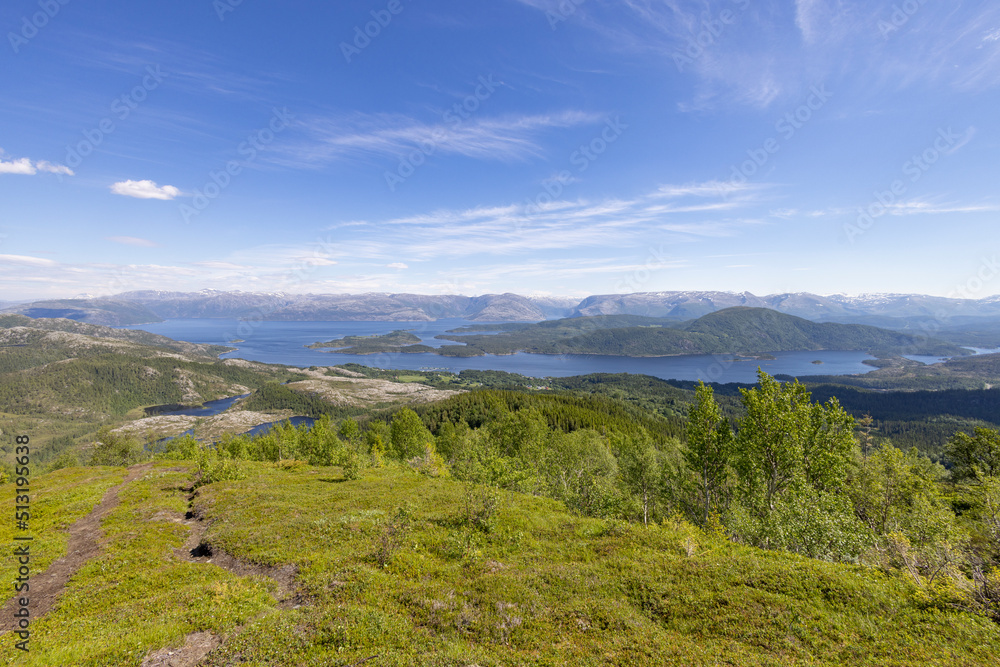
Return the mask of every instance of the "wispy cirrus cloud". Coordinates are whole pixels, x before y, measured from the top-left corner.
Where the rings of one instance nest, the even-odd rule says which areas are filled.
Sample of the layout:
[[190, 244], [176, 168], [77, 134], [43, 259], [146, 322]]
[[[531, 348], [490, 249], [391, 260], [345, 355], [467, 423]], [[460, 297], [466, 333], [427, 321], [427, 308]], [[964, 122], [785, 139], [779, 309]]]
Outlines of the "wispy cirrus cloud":
[[125, 245], [137, 247], [156, 247], [160, 244], [150, 240], [142, 238], [127, 236], [112, 236], [105, 239], [115, 243]]
[[935, 214], [978, 213], [1000, 212], [1000, 205], [990, 204], [962, 204], [954, 202], [937, 202], [927, 199], [918, 199], [891, 204], [886, 208], [890, 214], [899, 216], [908, 215]]
[[[456, 257], [497, 256], [558, 251], [571, 252], [585, 249], [630, 247], [649, 238], [685, 242], [734, 235], [747, 226], [760, 224], [760, 220], [740, 213], [761, 201], [765, 186], [747, 184], [734, 189], [724, 189], [712, 182], [664, 186], [650, 193], [627, 199], [612, 198], [599, 200], [558, 200], [537, 205], [514, 204], [463, 209], [442, 209], [423, 214], [367, 223], [368, 227], [381, 233], [340, 241], [336, 247], [347, 257], [389, 260], [401, 257], [424, 261]], [[330, 230], [341, 231], [341, 226], [333, 225]]]
[[389, 114], [355, 114], [339, 118], [315, 117], [301, 122], [306, 138], [278, 149], [277, 162], [290, 166], [321, 166], [337, 160], [403, 156], [416, 149], [431, 153], [458, 155], [476, 159], [510, 161], [541, 155], [543, 151], [540, 137], [544, 132], [603, 122], [605, 116], [578, 111], [565, 111], [560, 113], [472, 119], [456, 122], [426, 123], [405, 115]]
[[571, 3], [574, 11], [568, 13], [562, 0], [515, 0], [539, 12], [559, 29], [569, 24], [588, 29], [598, 37], [594, 47], [617, 53], [626, 52], [639, 55], [638, 66], [667, 68], [695, 82], [691, 97], [678, 103], [680, 111], [704, 111], [727, 106], [746, 106], [763, 109], [781, 101], [790, 101], [820, 80], [844, 87], [861, 87], [875, 95], [917, 85], [969, 91], [1000, 84], [1000, 6], [988, 2], [961, 12], [951, 3], [902, 3], [892, 0], [796, 0], [790, 3], [760, 3], [749, 0], [627, 0], [615, 4], [600, 2]]
[[0, 254], [0, 263], [39, 267], [49, 267], [56, 266], [57, 262], [47, 259], [30, 256], [5, 254]]

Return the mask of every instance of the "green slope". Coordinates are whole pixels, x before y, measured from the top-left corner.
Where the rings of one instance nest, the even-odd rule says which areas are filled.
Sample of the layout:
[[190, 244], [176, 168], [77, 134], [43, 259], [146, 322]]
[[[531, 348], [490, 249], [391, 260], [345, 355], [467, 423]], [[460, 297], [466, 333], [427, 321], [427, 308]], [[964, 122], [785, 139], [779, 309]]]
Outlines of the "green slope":
[[[54, 612], [33, 620], [31, 653], [15, 651], [10, 635], [0, 638], [0, 664], [138, 667], [150, 652], [166, 646], [180, 647], [192, 632], [211, 632], [224, 642], [199, 665], [307, 665], [693, 665], [992, 665], [1000, 649], [1000, 629], [985, 619], [947, 609], [930, 608], [912, 586], [900, 577], [731, 544], [679, 522], [648, 528], [570, 516], [557, 502], [513, 494], [506, 498], [488, 533], [465, 522], [466, 490], [461, 484], [394, 468], [368, 471], [361, 479], [346, 482], [337, 468], [288, 469], [249, 463], [247, 479], [203, 486], [190, 506], [183, 488], [192, 481], [193, 468], [173, 462], [156, 466], [120, 492], [121, 504], [104, 520], [104, 549], [74, 577]], [[279, 589], [259, 568], [238, 573], [177, 555], [192, 528], [180, 520], [188, 510], [204, 518], [206, 544], [255, 564], [297, 568], [295, 603], [278, 604]], [[89, 482], [80, 471], [64, 471], [35, 480], [40, 521], [67, 511], [79, 516], [79, 501], [94, 502], [109, 482], [103, 471]], [[402, 536], [379, 565], [378, 554], [399, 507], [406, 507], [407, 522], [394, 522]], [[0, 539], [10, 540], [11, 524], [0, 523]], [[12, 510], [13, 494], [4, 492], [3, 511]], [[39, 523], [53, 533], [65, 528]]]

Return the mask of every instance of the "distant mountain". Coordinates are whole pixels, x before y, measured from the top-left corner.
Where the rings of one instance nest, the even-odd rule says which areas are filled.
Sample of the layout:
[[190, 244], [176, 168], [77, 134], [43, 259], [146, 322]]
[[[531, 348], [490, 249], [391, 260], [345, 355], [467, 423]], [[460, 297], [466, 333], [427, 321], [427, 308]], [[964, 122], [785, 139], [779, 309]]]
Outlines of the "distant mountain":
[[919, 318], [1000, 317], [1000, 297], [990, 297], [979, 300], [956, 299], [910, 294], [891, 294], [848, 296], [842, 295], [822, 296], [806, 293], [786, 293], [759, 297], [749, 293], [679, 291], [605, 295], [595, 295], [583, 300], [574, 312], [574, 316], [629, 314], [685, 319], [736, 306], [763, 307], [809, 319], [830, 321], [847, 318], [870, 317], [893, 319]]
[[612, 315], [630, 315], [663, 318], [680, 323], [731, 307], [766, 308], [813, 321], [864, 324], [932, 336], [945, 331], [1000, 329], [1000, 295], [977, 300], [957, 299], [910, 294], [842, 295], [823, 296], [806, 293], [789, 293], [760, 296], [747, 292], [676, 291], [588, 296], [584, 299], [524, 296], [510, 293], [473, 296], [394, 293], [338, 294], [294, 294], [204, 290], [193, 293], [158, 291], [133, 291], [111, 297], [52, 300], [6, 305], [0, 311], [21, 313], [33, 317], [62, 317], [90, 323], [119, 326], [179, 318], [214, 318], [292, 321], [428, 321], [458, 317], [474, 321], [535, 322], [550, 319]]
[[120, 326], [158, 322], [163, 319], [138, 302], [125, 298], [113, 297], [106, 298], [50, 300], [12, 305], [0, 308], [3, 312], [21, 314], [31, 318], [61, 318], [79, 321], [97, 325]]
[[818, 323], [765, 308], [734, 307], [705, 315], [695, 320], [683, 323], [667, 319], [627, 315], [611, 315], [565, 319], [534, 324], [486, 327], [482, 330], [501, 330], [493, 335], [461, 335], [479, 327], [469, 327], [438, 337], [465, 344], [440, 348], [438, 353], [455, 356], [469, 356], [523, 352], [549, 354], [598, 354], [642, 357], [695, 354], [760, 354], [778, 351], [839, 350], [866, 351], [880, 357], [905, 354], [923, 354], [949, 356], [968, 354], [967, 350], [943, 341], [862, 325], [831, 323]]
[[475, 296], [368, 293], [359, 295], [300, 295], [204, 290], [196, 293], [156, 291], [135, 291], [101, 299], [73, 299], [36, 302], [9, 307], [6, 311], [37, 317], [60, 317], [89, 323], [120, 326], [180, 318], [211, 318], [256, 319], [282, 321], [430, 321], [446, 318], [461, 318], [477, 321], [534, 321], [567, 316], [577, 304], [577, 300], [545, 297], [536, 298], [510, 294]]

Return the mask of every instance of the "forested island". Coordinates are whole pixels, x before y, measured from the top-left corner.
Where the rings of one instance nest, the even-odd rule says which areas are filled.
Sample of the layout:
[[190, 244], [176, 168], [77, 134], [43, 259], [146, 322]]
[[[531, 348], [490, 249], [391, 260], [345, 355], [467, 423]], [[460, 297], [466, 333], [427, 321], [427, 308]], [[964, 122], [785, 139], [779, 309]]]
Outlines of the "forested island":
[[434, 352], [434, 348], [420, 344], [421, 339], [415, 335], [405, 330], [397, 330], [387, 334], [366, 336], [346, 336], [342, 338], [313, 344], [306, 347], [314, 349], [336, 348], [327, 351], [337, 353], [345, 353], [363, 355], [390, 352], [416, 353], [429, 352]]

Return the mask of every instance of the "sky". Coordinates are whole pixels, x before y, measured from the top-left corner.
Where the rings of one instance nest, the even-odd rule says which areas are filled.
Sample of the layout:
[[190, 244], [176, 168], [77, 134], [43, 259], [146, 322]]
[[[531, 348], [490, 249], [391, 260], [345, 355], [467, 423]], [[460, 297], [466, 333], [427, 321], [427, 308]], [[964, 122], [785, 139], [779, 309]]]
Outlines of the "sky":
[[1000, 5], [993, 0], [954, 3], [941, 0], [347, 0], [142, 0], [6, 0], [0, 17], [0, 301], [113, 294], [135, 290], [343, 293], [388, 292], [562, 296], [681, 290], [840, 293], [917, 293], [977, 299], [1000, 293], [1000, 112]]

